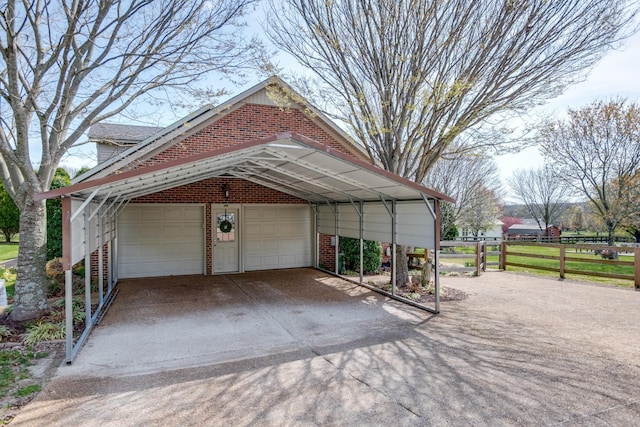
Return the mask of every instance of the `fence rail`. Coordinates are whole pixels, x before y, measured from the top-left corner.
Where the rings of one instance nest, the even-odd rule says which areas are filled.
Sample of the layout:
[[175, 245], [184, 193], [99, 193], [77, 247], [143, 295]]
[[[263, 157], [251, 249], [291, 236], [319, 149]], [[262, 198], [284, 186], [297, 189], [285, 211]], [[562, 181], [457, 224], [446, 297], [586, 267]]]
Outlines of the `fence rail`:
[[[442, 273], [454, 272], [463, 273], [472, 273], [477, 276], [481, 275], [489, 267], [494, 267], [505, 271], [508, 266], [553, 272], [558, 274], [559, 278], [564, 278], [567, 274], [626, 280], [632, 281], [636, 290], [640, 290], [640, 247], [636, 244], [630, 244], [618, 246], [610, 246], [591, 243], [573, 244], [515, 241], [509, 240], [500, 242], [479, 240], [474, 242], [454, 241], [441, 241], [439, 255], [440, 262], [439, 269]], [[576, 255], [584, 252], [596, 255], [607, 251], [619, 254], [628, 254], [630, 259], [602, 259], [581, 257]], [[579, 269], [581, 265], [621, 266], [623, 271], [594, 271], [594, 269]], [[532, 253], [517, 247], [533, 247], [554, 248], [558, 250], [557, 254]], [[535, 264], [526, 260], [550, 260], [555, 265], [545, 265]], [[423, 254], [409, 254], [410, 257], [423, 258]], [[489, 256], [499, 261], [495, 262], [488, 261]], [[469, 260], [460, 264], [459, 260]], [[490, 250], [494, 247], [500, 250]], [[445, 262], [449, 260], [454, 262]]]
[[[563, 244], [596, 243], [608, 244], [608, 239], [606, 235], [598, 236], [581, 236], [577, 235], [571, 236], [552, 236], [522, 235], [517, 237], [509, 237], [505, 239], [501, 237], [490, 237], [484, 236], [480, 237], [468, 236], [462, 236], [453, 242], [466, 242], [487, 241], [490, 245], [490, 242], [500, 242], [504, 240], [518, 242], [558, 243]], [[632, 236], [615, 236], [614, 239], [616, 243], [638, 244]]]
[[[474, 242], [444, 241], [440, 242], [440, 250], [439, 254], [441, 262], [439, 268], [441, 272], [471, 272], [477, 276], [481, 275], [487, 268], [487, 266], [498, 265], [498, 262], [487, 262], [487, 256], [499, 254], [499, 252], [492, 252], [487, 249], [492, 243], [483, 240]], [[454, 263], [446, 264], [442, 264], [442, 259], [466, 259], [471, 260], [463, 266], [454, 265]], [[455, 248], [473, 248], [473, 252], [456, 252]]]
[[[640, 248], [628, 246], [612, 246], [588, 244], [574, 244], [568, 245], [556, 243], [539, 243], [516, 241], [502, 241], [501, 246], [500, 267], [503, 271], [509, 266], [556, 272], [560, 278], [565, 278], [565, 274], [570, 274], [627, 280], [633, 281], [635, 289], [640, 290]], [[604, 253], [604, 251], [619, 253], [628, 253], [633, 255], [633, 261], [627, 261], [616, 259], [589, 259], [573, 256], [567, 256], [567, 248], [582, 250]], [[603, 264], [617, 266], [633, 267], [633, 274], [625, 274], [607, 271], [601, 271], [581, 270], [573, 268], [567, 268], [567, 262], [590, 264]], [[553, 248], [558, 248], [558, 255], [549, 255], [510, 250], [509, 247], [526, 246]], [[558, 261], [558, 267], [530, 264], [509, 260], [509, 257], [517, 257], [535, 259], [541, 259]]]

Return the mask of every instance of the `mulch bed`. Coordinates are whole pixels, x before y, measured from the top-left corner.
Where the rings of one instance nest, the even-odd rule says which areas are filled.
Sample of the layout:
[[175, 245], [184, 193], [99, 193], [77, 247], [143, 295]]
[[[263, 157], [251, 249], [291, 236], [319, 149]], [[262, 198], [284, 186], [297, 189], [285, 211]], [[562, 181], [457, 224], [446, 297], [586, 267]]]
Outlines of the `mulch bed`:
[[[430, 303], [435, 302], [435, 297], [433, 285], [425, 287], [414, 284], [399, 288], [397, 290], [398, 295], [414, 301], [418, 303]], [[387, 292], [391, 292], [390, 275], [376, 275], [374, 276], [366, 276], [364, 280], [368, 285], [378, 288]], [[461, 301], [469, 297], [465, 292], [449, 287], [440, 286], [440, 301]]]
[[0, 325], [4, 325], [11, 329], [13, 333], [11, 336], [3, 338], [1, 342], [22, 342], [22, 336], [26, 331], [26, 326], [29, 322], [20, 321], [16, 321], [12, 319], [9, 313], [0, 314]]

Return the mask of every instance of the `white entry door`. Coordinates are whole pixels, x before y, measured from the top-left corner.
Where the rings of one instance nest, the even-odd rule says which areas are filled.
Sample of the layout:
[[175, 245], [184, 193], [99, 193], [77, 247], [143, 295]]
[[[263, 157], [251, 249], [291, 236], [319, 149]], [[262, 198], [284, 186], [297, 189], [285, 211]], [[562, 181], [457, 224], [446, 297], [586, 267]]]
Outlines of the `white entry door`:
[[238, 272], [240, 267], [239, 260], [239, 226], [238, 209], [222, 208], [214, 208], [213, 225], [214, 226], [213, 269], [214, 273], [223, 273]]

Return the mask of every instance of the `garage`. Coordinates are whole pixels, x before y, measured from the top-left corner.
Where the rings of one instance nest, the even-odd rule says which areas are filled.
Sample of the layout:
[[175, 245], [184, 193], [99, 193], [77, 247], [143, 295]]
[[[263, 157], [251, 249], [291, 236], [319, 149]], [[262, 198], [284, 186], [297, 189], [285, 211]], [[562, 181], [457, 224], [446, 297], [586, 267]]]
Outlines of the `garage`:
[[[67, 361], [72, 361], [99, 317], [107, 310], [118, 291], [118, 280], [124, 278], [203, 274], [212, 276], [243, 271], [266, 270], [309, 266], [326, 270], [339, 263], [339, 236], [359, 238], [362, 256], [363, 239], [376, 239], [396, 245], [410, 245], [436, 250], [439, 240], [439, 202], [453, 199], [358, 159], [294, 133], [285, 133], [89, 180], [36, 195], [37, 199], [63, 198], [63, 264], [65, 268], [65, 297], [68, 308], [73, 304], [72, 266], [82, 260], [93, 267], [85, 269], [85, 309], [88, 322], [77, 341], [73, 336], [73, 312], [66, 313]], [[435, 307], [419, 306], [435, 313], [439, 312], [439, 283], [437, 268], [434, 275]], [[92, 277], [98, 278], [97, 306], [92, 305]], [[393, 284], [389, 296], [400, 299]], [[397, 262], [392, 249], [392, 267]], [[362, 267], [359, 283], [364, 286]], [[395, 284], [394, 267], [390, 283]]]
[[204, 218], [202, 205], [149, 205], [129, 204], [123, 210], [118, 219], [118, 255], [119, 277], [124, 278], [132, 278], [199, 274], [203, 274], [204, 256], [204, 235], [203, 230]]
[[308, 205], [288, 205], [266, 206], [254, 205], [244, 207], [244, 255], [245, 271], [306, 267], [312, 266], [312, 211]]

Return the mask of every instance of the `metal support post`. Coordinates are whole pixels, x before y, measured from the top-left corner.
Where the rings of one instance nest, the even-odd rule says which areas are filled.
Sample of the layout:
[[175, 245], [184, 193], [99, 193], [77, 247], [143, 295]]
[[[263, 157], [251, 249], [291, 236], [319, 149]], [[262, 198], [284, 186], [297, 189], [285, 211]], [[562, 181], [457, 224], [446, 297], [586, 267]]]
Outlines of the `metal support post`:
[[314, 268], [318, 269], [320, 261], [319, 260], [320, 255], [319, 240], [319, 214], [318, 216], [319, 205], [316, 204], [312, 206], [314, 214], [314, 228], [315, 232], [313, 233], [314, 243]]
[[364, 214], [363, 209], [364, 205], [362, 201], [360, 201], [359, 220], [359, 227], [360, 249], [360, 260], [359, 281], [360, 285], [363, 283], [364, 269], [363, 265], [364, 251], [364, 240], [363, 225], [364, 227], [363, 218]]
[[338, 205], [336, 202], [335, 207], [335, 212], [334, 210], [335, 223], [334, 229], [335, 243], [335, 272], [336, 274], [340, 274], [339, 265], [339, 242], [338, 229], [339, 225], [338, 212]]
[[84, 259], [85, 275], [85, 330], [90, 328], [92, 324], [91, 301], [91, 229], [90, 210], [90, 206], [86, 205], [84, 209], [84, 228], [85, 226], [84, 241], [85, 255]]
[[100, 216], [98, 218], [98, 234], [99, 232], [98, 241], [99, 250], [98, 255], [98, 274], [99, 296], [99, 307], [102, 307], [104, 300], [104, 251], [103, 252], [104, 244], [104, 231], [103, 229], [104, 217]]
[[118, 243], [117, 220], [117, 216], [112, 217], [112, 227], [111, 229], [114, 237], [110, 240], [111, 246], [111, 250], [109, 253], [109, 263], [112, 273], [112, 281], [111, 286], [113, 287], [117, 281], [119, 276], [118, 267]]
[[69, 365], [73, 358], [73, 307], [72, 309], [73, 301], [72, 276], [72, 270], [65, 270], [65, 339], [66, 361]]
[[[439, 210], [439, 202], [434, 199], [432, 213], [435, 214], [434, 219], [434, 237], [435, 235], [434, 244], [434, 282], [435, 304], [435, 312], [436, 314], [440, 312], [440, 282], [439, 259], [440, 242], [440, 238], [439, 217], [440, 219]], [[427, 204], [431, 210], [431, 206], [427, 203]]]
[[397, 272], [396, 235], [396, 202], [395, 199], [392, 203], [392, 213], [391, 217], [392, 221], [392, 295], [397, 297], [397, 287], [396, 282], [397, 276]]

